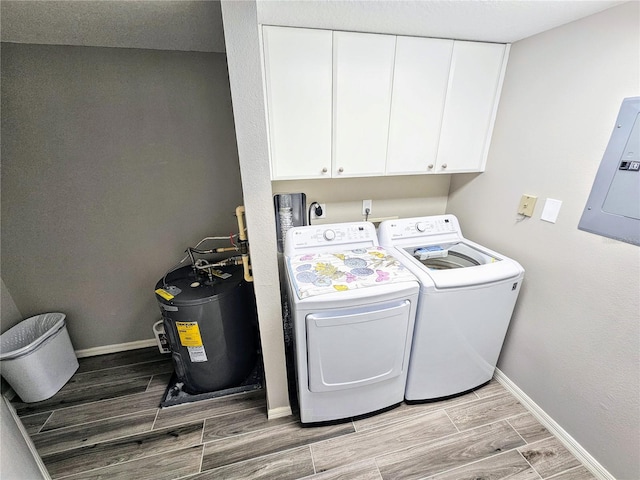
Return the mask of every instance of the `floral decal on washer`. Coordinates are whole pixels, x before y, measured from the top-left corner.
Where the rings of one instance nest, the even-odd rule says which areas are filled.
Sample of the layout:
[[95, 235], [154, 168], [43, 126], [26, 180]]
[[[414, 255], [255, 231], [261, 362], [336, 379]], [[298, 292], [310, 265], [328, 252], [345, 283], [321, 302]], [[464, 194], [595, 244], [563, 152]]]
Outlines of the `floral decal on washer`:
[[373, 247], [365, 249], [358, 249], [335, 253], [329, 253], [307, 254], [288, 258], [289, 267], [299, 298], [303, 298], [319, 295], [368, 287], [382, 284], [417, 280], [395, 257], [392, 257], [383, 247]]

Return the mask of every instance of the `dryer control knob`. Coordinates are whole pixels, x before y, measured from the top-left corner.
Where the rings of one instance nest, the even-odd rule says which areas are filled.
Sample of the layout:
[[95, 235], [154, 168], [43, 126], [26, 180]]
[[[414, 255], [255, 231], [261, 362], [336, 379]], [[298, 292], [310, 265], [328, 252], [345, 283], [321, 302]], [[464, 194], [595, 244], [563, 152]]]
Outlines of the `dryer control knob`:
[[326, 239], [324, 240], [330, 241], [334, 240], [336, 236], [336, 234], [334, 230], [329, 229], [324, 231], [323, 236]]
[[427, 228], [427, 224], [424, 222], [420, 222], [416, 223], [416, 229], [420, 232], [425, 232]]

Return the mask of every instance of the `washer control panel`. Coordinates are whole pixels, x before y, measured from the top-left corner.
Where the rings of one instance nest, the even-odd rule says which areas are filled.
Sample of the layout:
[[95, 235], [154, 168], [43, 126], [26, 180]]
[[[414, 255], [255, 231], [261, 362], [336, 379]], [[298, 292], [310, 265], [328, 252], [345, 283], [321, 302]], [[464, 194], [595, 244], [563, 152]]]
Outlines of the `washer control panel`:
[[335, 246], [342, 250], [346, 246], [350, 248], [363, 248], [378, 245], [377, 235], [374, 224], [367, 222], [353, 222], [353, 223], [314, 225], [298, 227], [292, 228], [287, 234], [285, 245], [285, 254], [291, 255], [304, 250], [325, 251], [333, 250]]
[[393, 240], [420, 237], [440, 235], [457, 235], [461, 236], [460, 228], [456, 217], [452, 215], [442, 215], [438, 216], [392, 220], [381, 222], [379, 234], [380, 240], [383, 245]]

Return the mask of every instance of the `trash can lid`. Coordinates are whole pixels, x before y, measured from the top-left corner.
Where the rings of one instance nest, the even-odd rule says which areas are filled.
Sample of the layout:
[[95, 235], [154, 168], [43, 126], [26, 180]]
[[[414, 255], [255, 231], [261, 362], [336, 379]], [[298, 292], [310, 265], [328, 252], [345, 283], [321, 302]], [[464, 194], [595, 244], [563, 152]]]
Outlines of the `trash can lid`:
[[34, 316], [20, 322], [5, 332], [0, 335], [0, 361], [14, 359], [22, 356], [34, 350], [46, 340], [52, 336], [65, 326], [65, 319], [66, 315], [62, 313], [46, 313]]

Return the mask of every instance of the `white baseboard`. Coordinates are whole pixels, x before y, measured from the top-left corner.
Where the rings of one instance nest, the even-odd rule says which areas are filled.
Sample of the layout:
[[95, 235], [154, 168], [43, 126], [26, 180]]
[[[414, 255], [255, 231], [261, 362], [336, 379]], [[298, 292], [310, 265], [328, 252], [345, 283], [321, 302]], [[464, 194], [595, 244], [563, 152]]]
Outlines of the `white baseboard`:
[[505, 387], [510, 393], [514, 395], [523, 406], [548, 430], [559, 439], [562, 444], [597, 478], [603, 480], [615, 480], [615, 477], [611, 474], [592, 456], [567, 432], [525, 393], [511, 380], [502, 372], [496, 367], [494, 375], [497, 381]]
[[267, 414], [268, 420], [284, 417], [292, 415], [292, 411], [290, 406], [285, 406], [287, 407], [279, 407], [271, 409], [268, 409]]
[[157, 343], [154, 337], [153, 339], [143, 340], [125, 343], [102, 346], [80, 350], [76, 350], [75, 353], [77, 358], [81, 358], [126, 351], [154, 346], [157, 347]]

